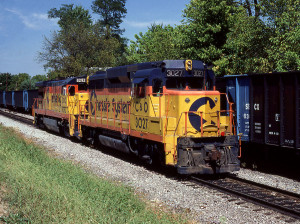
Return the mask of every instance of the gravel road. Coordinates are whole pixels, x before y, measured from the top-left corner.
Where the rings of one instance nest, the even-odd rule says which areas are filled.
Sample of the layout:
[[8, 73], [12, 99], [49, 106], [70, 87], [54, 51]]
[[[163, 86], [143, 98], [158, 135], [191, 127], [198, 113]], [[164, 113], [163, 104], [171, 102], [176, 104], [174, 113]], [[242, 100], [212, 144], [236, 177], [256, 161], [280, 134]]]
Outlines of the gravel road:
[[[143, 166], [121, 160], [121, 159], [95, 149], [90, 148], [74, 142], [68, 139], [57, 136], [45, 131], [34, 128], [9, 119], [0, 115], [0, 122], [5, 126], [13, 127], [18, 130], [27, 138], [31, 138], [37, 143], [43, 145], [60, 157], [65, 159], [77, 161], [97, 175], [101, 177], [105, 177], [116, 181], [120, 181], [127, 185], [132, 187], [156, 205], [165, 206], [175, 212], [183, 212], [187, 213], [189, 218], [197, 223], [300, 223], [300, 220], [293, 219], [276, 212], [250, 203], [238, 198], [233, 197], [205, 187], [201, 187], [196, 189], [183, 183], [152, 171]], [[280, 176], [270, 175], [258, 172], [241, 169], [237, 175], [243, 178], [253, 180], [295, 192], [300, 193], [300, 183]]]

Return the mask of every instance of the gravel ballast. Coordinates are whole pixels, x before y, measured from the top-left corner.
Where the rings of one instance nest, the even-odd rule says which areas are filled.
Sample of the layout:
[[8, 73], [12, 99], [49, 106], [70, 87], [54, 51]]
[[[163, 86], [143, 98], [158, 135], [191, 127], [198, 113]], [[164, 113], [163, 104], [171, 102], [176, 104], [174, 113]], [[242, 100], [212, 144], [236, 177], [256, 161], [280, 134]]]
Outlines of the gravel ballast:
[[[29, 138], [53, 151], [60, 157], [78, 162], [100, 177], [105, 177], [116, 181], [120, 181], [134, 188], [138, 192], [157, 205], [168, 206], [171, 210], [188, 213], [188, 217], [198, 223], [300, 223], [300, 221], [283, 215], [279, 213], [253, 204], [238, 198], [233, 197], [205, 187], [195, 188], [152, 171], [143, 166], [124, 161], [95, 149], [90, 148], [74, 142], [70, 140], [30, 126], [22, 124], [0, 115], [0, 122], [5, 126], [15, 128], [27, 138]], [[278, 176], [265, 174], [259, 172], [242, 169], [236, 174], [243, 178], [256, 181], [300, 194], [300, 183], [296, 181]]]

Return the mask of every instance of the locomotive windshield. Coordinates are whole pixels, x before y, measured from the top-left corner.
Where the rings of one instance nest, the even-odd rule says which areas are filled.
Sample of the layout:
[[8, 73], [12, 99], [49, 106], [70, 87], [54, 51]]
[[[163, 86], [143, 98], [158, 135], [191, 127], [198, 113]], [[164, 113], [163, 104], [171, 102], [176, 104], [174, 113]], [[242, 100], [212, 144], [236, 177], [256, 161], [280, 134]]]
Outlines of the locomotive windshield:
[[189, 91], [190, 90], [195, 90], [199, 91], [204, 90], [213, 90], [214, 88], [214, 76], [213, 72], [197, 69], [192, 70], [192, 68], [186, 68], [185, 70], [183, 69], [170, 69], [166, 70], [166, 79], [165, 84], [167, 89], [173, 89]]
[[166, 88], [169, 89], [188, 90], [203, 90], [205, 89], [204, 87], [206, 86], [206, 90], [212, 90], [213, 86], [212, 80], [206, 80], [204, 84], [204, 78], [202, 77], [179, 77], [175, 78], [171, 77], [173, 78], [166, 78]]

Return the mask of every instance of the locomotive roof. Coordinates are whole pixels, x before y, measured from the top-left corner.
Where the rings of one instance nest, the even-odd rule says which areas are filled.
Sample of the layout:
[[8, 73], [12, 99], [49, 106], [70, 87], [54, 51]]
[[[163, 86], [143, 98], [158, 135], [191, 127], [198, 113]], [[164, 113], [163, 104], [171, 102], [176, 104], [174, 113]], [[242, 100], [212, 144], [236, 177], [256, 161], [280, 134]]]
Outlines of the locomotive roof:
[[[135, 78], [140, 77], [146, 77], [157, 75], [159, 75], [159, 72], [153, 72], [158, 70], [159, 68], [162, 73], [164, 71], [161, 69], [185, 69], [185, 64], [186, 60], [162, 60], [164, 61], [159, 61], [142, 63], [130, 65], [121, 66], [113, 68], [111, 68], [106, 71], [107, 77], [108, 79], [112, 79], [117, 78], [123, 82], [124, 79], [124, 82], [129, 81], [128, 77], [130, 77], [129, 73], [134, 72], [134, 76]], [[193, 69], [202, 70], [206, 68], [203, 62], [197, 60], [193, 60], [192, 63]]]
[[[108, 69], [107, 72], [107, 77], [109, 78], [113, 78], [123, 76], [127, 76], [128, 71], [129, 72], [134, 72], [139, 70], [152, 69], [158, 68], [173, 69], [181, 69], [185, 68], [185, 64], [186, 60], [162, 60], [164, 61], [159, 61], [142, 63], [130, 65], [121, 66]], [[195, 69], [205, 70], [204, 69], [205, 67], [203, 62], [198, 60], [193, 60], [192, 62], [194, 70]]]
[[86, 78], [85, 74], [84, 76], [76, 77], [72, 77], [61, 80], [57, 80], [45, 81], [37, 82], [35, 85], [38, 87], [56, 86], [64, 86], [70, 84], [76, 84], [78, 83], [77, 79], [80, 78]]
[[106, 72], [104, 71], [99, 71], [89, 77], [89, 81], [98, 80], [99, 79], [103, 79], [107, 77]]

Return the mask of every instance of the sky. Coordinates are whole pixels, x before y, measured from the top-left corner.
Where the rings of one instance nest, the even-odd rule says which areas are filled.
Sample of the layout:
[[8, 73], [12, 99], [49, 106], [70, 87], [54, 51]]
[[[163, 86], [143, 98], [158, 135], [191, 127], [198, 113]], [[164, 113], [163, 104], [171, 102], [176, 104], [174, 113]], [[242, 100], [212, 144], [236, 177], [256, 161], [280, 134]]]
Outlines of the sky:
[[[12, 74], [27, 73], [32, 76], [39, 74], [47, 74], [43, 67], [43, 63], [37, 61], [38, 52], [42, 50], [44, 38], [51, 36], [51, 32], [58, 30], [57, 19], [48, 19], [47, 14], [51, 8], [60, 8], [62, 4], [69, 4], [80, 5], [89, 10], [94, 20], [96, 20], [100, 17], [96, 14], [92, 14], [91, 6], [93, 0], [0, 0], [0, 73], [8, 72]], [[191, 0], [126, 0], [127, 13], [120, 28], [125, 29], [123, 36], [131, 40], [135, 40], [134, 35], [146, 32], [151, 24], [169, 24], [173, 26], [181, 23], [183, 11]]]

